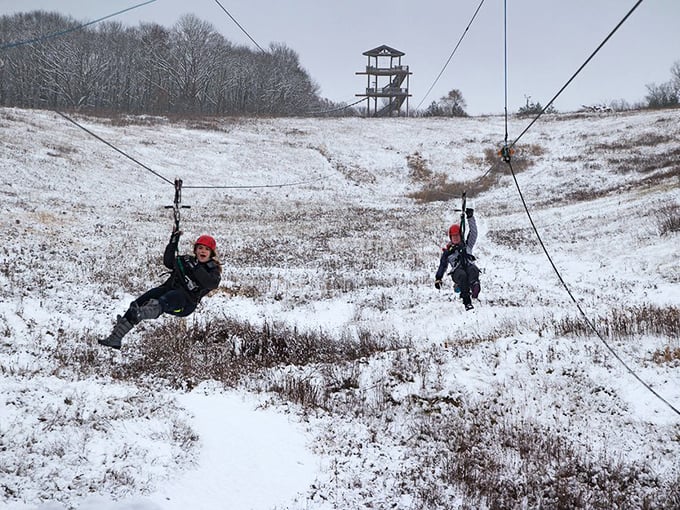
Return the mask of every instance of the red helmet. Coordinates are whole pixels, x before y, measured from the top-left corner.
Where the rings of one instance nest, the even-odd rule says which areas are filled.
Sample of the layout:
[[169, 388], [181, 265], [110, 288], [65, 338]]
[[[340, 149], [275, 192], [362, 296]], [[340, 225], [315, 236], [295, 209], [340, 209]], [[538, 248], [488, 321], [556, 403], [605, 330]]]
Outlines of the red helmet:
[[460, 227], [458, 224], [455, 224], [451, 225], [448, 231], [449, 238], [450, 237], [454, 235], [460, 235]]
[[194, 242], [194, 251], [197, 245], [202, 245], [208, 247], [211, 251], [216, 252], [216, 242], [214, 238], [208, 235], [202, 235]]

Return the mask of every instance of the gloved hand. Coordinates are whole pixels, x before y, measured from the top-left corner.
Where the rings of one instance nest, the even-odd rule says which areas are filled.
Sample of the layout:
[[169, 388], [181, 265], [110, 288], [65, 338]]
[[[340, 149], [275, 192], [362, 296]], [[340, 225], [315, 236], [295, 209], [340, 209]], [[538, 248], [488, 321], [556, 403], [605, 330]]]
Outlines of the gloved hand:
[[471, 208], [466, 208], [465, 213], [467, 218], [471, 218], [473, 215], [473, 211], [475, 211]]
[[181, 255], [180, 258], [182, 264], [185, 270], [185, 271], [190, 272], [194, 272], [193, 271], [197, 265], [197, 261], [194, 257], [187, 255]]
[[434, 285], [437, 290], [440, 290], [442, 285], [442, 281], [440, 280], [435, 280], [435, 281]]
[[170, 242], [172, 244], [178, 244], [180, 239], [181, 234], [182, 236], [182, 231], [178, 230], [175, 228], [173, 228], [173, 231], [171, 235]]

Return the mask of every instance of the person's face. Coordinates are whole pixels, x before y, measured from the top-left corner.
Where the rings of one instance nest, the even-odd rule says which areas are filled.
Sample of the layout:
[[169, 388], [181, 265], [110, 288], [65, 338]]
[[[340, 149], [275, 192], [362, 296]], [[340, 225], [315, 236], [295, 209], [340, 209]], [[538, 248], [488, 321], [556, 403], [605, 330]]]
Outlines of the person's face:
[[461, 239], [460, 234], [461, 233], [454, 233], [450, 235], [450, 239], [453, 244], [460, 244]]
[[208, 247], [201, 244], [197, 244], [195, 250], [195, 254], [199, 262], [204, 263], [210, 260], [211, 255], [211, 251]]

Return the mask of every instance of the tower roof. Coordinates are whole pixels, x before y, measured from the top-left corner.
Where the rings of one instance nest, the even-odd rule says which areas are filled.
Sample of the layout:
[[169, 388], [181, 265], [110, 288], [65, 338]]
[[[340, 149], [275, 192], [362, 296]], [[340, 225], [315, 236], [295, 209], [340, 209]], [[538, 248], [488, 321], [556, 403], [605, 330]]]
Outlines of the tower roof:
[[405, 53], [393, 48], [386, 45], [382, 45], [373, 49], [365, 51], [363, 55], [371, 57], [385, 56], [392, 57], [400, 57], [405, 55]]

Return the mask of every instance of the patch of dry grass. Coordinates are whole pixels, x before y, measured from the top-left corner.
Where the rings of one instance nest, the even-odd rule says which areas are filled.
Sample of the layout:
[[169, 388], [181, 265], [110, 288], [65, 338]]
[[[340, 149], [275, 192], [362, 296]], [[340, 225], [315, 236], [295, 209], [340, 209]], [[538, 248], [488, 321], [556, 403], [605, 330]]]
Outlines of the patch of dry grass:
[[[449, 176], [443, 173], [430, 171], [418, 153], [418, 157], [411, 155], [407, 162], [412, 169], [411, 176], [418, 182], [422, 183], [422, 188], [407, 195], [420, 203], [443, 201], [460, 198], [463, 191], [476, 196], [494, 187], [505, 170], [505, 164], [496, 150], [489, 148], [485, 150], [483, 158], [470, 158], [466, 160], [473, 166], [478, 166], [480, 171], [484, 172], [481, 177], [470, 181], [449, 181]], [[516, 147], [511, 160], [513, 170], [516, 174], [525, 171], [535, 164], [536, 160], [545, 154], [545, 149], [539, 145], [531, 144], [529, 145]]]

